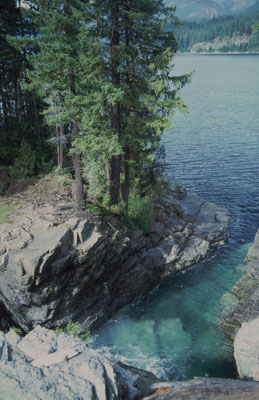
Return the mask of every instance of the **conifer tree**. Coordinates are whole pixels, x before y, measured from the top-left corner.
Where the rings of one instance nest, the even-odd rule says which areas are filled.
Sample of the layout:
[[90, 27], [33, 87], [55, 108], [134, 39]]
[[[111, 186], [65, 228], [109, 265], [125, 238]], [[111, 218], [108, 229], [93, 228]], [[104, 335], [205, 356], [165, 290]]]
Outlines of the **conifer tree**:
[[25, 70], [28, 65], [26, 57], [27, 53], [27, 49], [21, 49], [20, 44], [21, 40], [25, 40], [26, 36], [33, 35], [35, 27], [27, 20], [23, 18], [21, 11], [14, 0], [0, 0], [0, 105], [0, 163], [11, 164], [18, 153], [17, 152], [23, 138], [35, 147], [40, 144], [41, 138], [40, 133], [40, 120], [38, 112], [42, 104], [33, 92], [28, 95], [28, 92], [23, 89], [22, 85], [26, 79], [26, 74]]
[[28, 72], [30, 82], [28, 87], [37, 90], [39, 94], [45, 98], [49, 105], [45, 111], [46, 119], [49, 125], [56, 127], [59, 164], [62, 165], [62, 148], [60, 132], [64, 132], [64, 126], [68, 128], [71, 139], [72, 147], [71, 151], [76, 180], [77, 191], [76, 196], [78, 205], [82, 204], [84, 194], [79, 150], [73, 144], [75, 139], [79, 133], [79, 124], [80, 112], [74, 105], [75, 98], [80, 93], [80, 69], [78, 51], [78, 36], [80, 31], [80, 27], [87, 22], [87, 11], [84, 6], [84, 2], [77, 0], [69, 1], [65, 0], [61, 1], [34, 0], [26, 2], [31, 6], [28, 14], [34, 23], [38, 25], [39, 29], [39, 34], [36, 40], [40, 52], [31, 56], [30, 60], [34, 68]]
[[178, 93], [179, 88], [188, 81], [189, 76], [174, 77], [172, 73], [172, 58], [177, 48], [174, 35], [163, 28], [170, 18], [175, 24], [174, 10], [165, 7], [162, 0], [69, 0], [30, 0], [30, 17], [34, 23], [38, 25], [40, 33], [36, 40], [40, 52], [29, 57], [34, 68], [29, 74], [31, 89], [35, 89], [49, 102], [45, 113], [48, 123], [56, 127], [58, 132], [65, 127], [71, 132], [73, 146], [72, 154], [77, 184], [77, 200], [80, 205], [83, 197], [80, 156], [84, 173], [88, 184], [88, 197], [104, 202], [107, 194], [111, 204], [117, 204], [120, 198], [127, 206], [130, 190], [138, 181], [141, 185], [147, 172], [153, 168], [155, 160], [155, 152], [159, 149], [161, 134], [170, 121], [175, 108], [184, 108]]
[[[94, 0], [90, 3], [94, 11], [95, 21], [92, 21], [94, 35], [101, 38], [101, 57], [105, 60], [104, 79], [113, 85], [113, 92], [106, 103], [105, 115], [109, 118], [110, 124], [106, 127], [114, 137], [118, 144], [106, 165], [107, 176], [110, 200], [114, 204], [118, 203], [119, 193], [122, 200], [127, 204], [131, 182], [134, 176], [140, 178], [154, 162], [154, 151], [158, 148], [162, 131], [169, 123], [175, 108], [183, 108], [182, 100], [177, 95], [178, 89], [188, 81], [188, 76], [173, 77], [172, 72], [172, 58], [178, 46], [172, 32], [165, 31], [165, 23], [169, 20], [178, 23], [174, 17], [174, 9], [166, 8], [161, 0]], [[81, 147], [83, 150], [83, 141], [86, 137], [82, 137]], [[100, 91], [105, 88], [101, 86]]]

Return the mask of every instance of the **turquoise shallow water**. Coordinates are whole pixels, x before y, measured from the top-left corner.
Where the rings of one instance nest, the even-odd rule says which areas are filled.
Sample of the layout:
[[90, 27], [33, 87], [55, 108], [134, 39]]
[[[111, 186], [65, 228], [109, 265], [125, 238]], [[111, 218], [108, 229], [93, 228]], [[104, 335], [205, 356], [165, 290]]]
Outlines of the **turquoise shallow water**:
[[99, 348], [108, 356], [112, 355], [126, 363], [150, 370], [160, 377], [167, 379], [188, 379], [194, 376], [218, 376], [233, 377], [235, 373], [232, 356], [225, 342], [225, 338], [218, 325], [219, 314], [222, 308], [221, 298], [224, 293], [229, 290], [241, 275], [243, 268], [238, 263], [246, 256], [248, 245], [243, 246], [227, 255], [218, 255], [210, 260], [192, 268], [186, 272], [163, 282], [141, 300], [120, 312], [102, 327], [94, 338], [92, 345]]
[[190, 110], [187, 115], [177, 115], [174, 121], [174, 129], [165, 133], [163, 141], [166, 149], [168, 166], [167, 174], [170, 181], [183, 184], [186, 188], [199, 194], [205, 199], [225, 205], [231, 210], [233, 217], [228, 243], [209, 260], [193, 267], [186, 272], [162, 282], [141, 300], [118, 313], [113, 319], [104, 324], [92, 340], [92, 346], [100, 348], [104, 354], [114, 357], [129, 364], [150, 370], [163, 379], [187, 379], [197, 376], [235, 377], [235, 372], [233, 360], [224, 335], [221, 331], [218, 323], [223, 304], [227, 302], [227, 295], [222, 299], [223, 294], [229, 291], [242, 274], [243, 268], [242, 264], [250, 242], [259, 226], [259, 145], [258, 116], [259, 82], [258, 76], [259, 56], [177, 56], [175, 60], [175, 74], [195, 71], [192, 84], [183, 90], [182, 95]]

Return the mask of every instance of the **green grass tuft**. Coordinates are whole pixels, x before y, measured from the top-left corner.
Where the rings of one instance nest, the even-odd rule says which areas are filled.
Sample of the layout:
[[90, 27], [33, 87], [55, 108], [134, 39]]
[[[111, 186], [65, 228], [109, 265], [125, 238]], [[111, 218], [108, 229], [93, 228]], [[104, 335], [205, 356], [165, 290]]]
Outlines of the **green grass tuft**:
[[10, 223], [11, 222], [10, 215], [16, 213], [16, 208], [12, 205], [4, 204], [0, 204], [0, 224], [6, 223]]

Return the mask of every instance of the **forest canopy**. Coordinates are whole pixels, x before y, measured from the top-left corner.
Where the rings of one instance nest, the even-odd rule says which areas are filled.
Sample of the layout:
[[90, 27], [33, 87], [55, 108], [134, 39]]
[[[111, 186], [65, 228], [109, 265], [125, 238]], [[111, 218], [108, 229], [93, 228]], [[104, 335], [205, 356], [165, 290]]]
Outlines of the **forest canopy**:
[[175, 110], [185, 108], [178, 92], [190, 79], [189, 75], [173, 76], [172, 59], [177, 50], [177, 43], [172, 29], [166, 30], [164, 25], [170, 23], [173, 28], [178, 24], [174, 8], [167, 8], [161, 0], [62, 0], [29, 0], [22, 3], [11, 0], [0, 0], [1, 69], [0, 94], [1, 103], [0, 126], [0, 165], [9, 166], [13, 176], [21, 177], [49, 172], [54, 166], [71, 171], [76, 181], [76, 198], [79, 206], [87, 202], [110, 206], [120, 204], [127, 209], [130, 196], [143, 196], [155, 185], [159, 175], [158, 158], [162, 155], [161, 134], [170, 123]]
[[[212, 42], [216, 39], [223, 41], [225, 39], [237, 39], [237, 43], [223, 45], [219, 50], [221, 52], [259, 52], [259, 32], [256, 28], [259, 22], [259, 10], [242, 14], [217, 17], [210, 20], [193, 21], [185, 22], [178, 28], [174, 30], [179, 46], [179, 51], [185, 52], [189, 52], [196, 43], [205, 43]], [[238, 38], [246, 37], [248, 39], [238, 44]], [[169, 25], [169, 30], [174, 28]], [[214, 51], [212, 47], [211, 51]]]

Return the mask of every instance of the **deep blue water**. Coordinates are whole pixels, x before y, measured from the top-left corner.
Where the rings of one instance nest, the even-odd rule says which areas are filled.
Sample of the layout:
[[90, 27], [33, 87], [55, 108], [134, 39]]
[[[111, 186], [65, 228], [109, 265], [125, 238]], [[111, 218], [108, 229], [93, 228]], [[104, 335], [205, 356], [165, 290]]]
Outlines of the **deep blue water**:
[[211, 259], [192, 268], [186, 272], [161, 283], [140, 301], [124, 309], [102, 327], [93, 338], [92, 346], [100, 348], [103, 353], [121, 360], [129, 364], [150, 370], [164, 379], [187, 379], [200, 376], [234, 377], [235, 373], [233, 359], [225, 337], [219, 327], [219, 318], [223, 306], [227, 301], [227, 296], [222, 301], [222, 295], [230, 290], [243, 272], [242, 262], [259, 226], [259, 55], [230, 55], [210, 56], [180, 55], [175, 57], [175, 75], [195, 71], [191, 83], [181, 91], [185, 104], [190, 107], [188, 114], [175, 116], [173, 123], [173, 130], [165, 132], [163, 140], [167, 156], [167, 175], [172, 183], [179, 183], [206, 199], [226, 206], [231, 210], [233, 217], [228, 243], [215, 254]]

